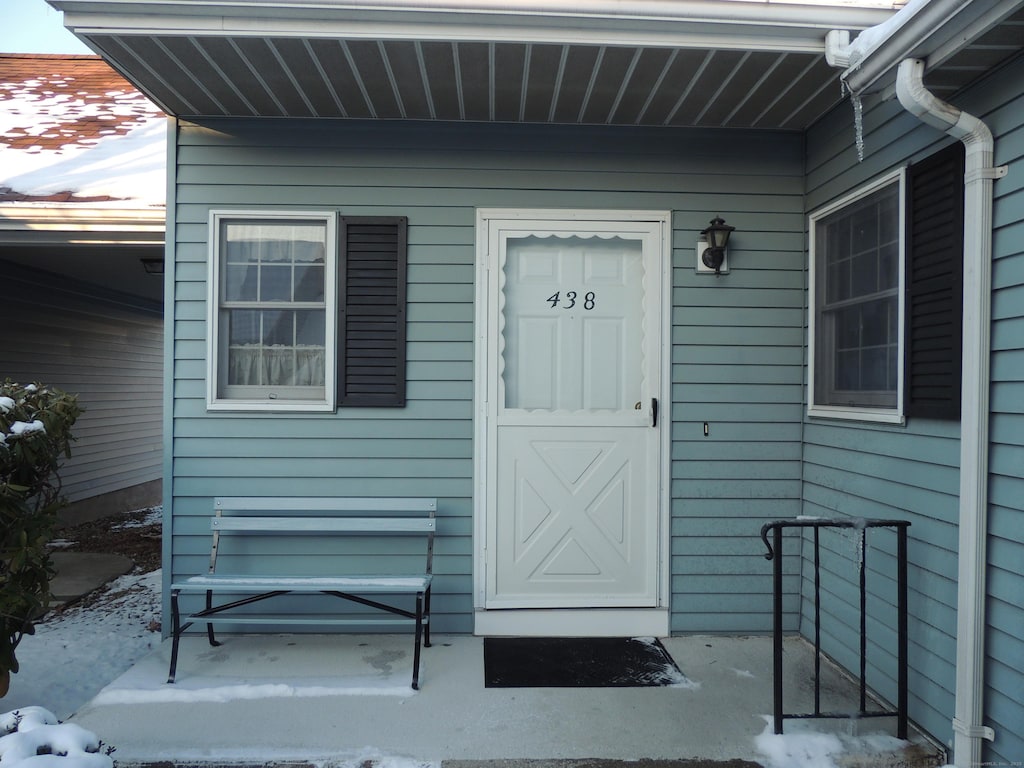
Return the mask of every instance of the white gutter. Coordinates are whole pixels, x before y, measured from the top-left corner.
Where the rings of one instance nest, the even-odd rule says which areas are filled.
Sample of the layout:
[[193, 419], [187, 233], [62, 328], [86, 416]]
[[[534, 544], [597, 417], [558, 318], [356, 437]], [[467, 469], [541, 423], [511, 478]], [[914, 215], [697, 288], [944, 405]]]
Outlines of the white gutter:
[[860, 34], [847, 49], [848, 60], [840, 66], [847, 68], [841, 77], [852, 93], [859, 95], [879, 91], [892, 84], [892, 71], [906, 58], [926, 58], [929, 69], [937, 66], [960, 50], [964, 43], [997, 24], [1020, 5], [1020, 1], [980, 2], [976, 0], [910, 0], [905, 7], [887, 21]]
[[826, 0], [643, 0], [466, 0], [208, 0], [200, 4], [193, 0], [46, 0], [53, 7], [66, 13], [89, 13], [107, 16], [141, 16], [148, 15], [223, 18], [235, 17], [324, 18], [381, 13], [394, 17], [406, 14], [421, 14], [425, 17], [464, 14], [479, 16], [558, 18], [587, 18], [742, 23], [752, 23], [762, 26], [792, 25], [804, 28], [865, 28], [879, 24], [892, 15], [899, 1], [886, 2], [837, 4]]
[[994, 740], [994, 731], [983, 724], [988, 499], [991, 291], [993, 180], [1006, 175], [1006, 167], [992, 168], [994, 140], [988, 127], [979, 119], [936, 98], [923, 84], [924, 62], [919, 59], [906, 59], [899, 64], [896, 82], [896, 95], [904, 108], [920, 120], [963, 142], [965, 149], [962, 378], [956, 679], [954, 729], [954, 756], [957, 766], [980, 766], [982, 758], [981, 739]]
[[64, 25], [80, 37], [139, 34], [201, 36], [214, 35], [368, 39], [570, 43], [604, 45], [641, 45], [690, 48], [696, 47], [821, 53], [823, 33], [834, 28], [861, 30], [882, 23], [893, 15], [893, 10], [880, 7], [810, 5], [806, 2], [748, 2], [737, 0], [405, 0], [211, 0], [199, 4], [193, 0], [48, 0], [49, 4], [64, 13]]

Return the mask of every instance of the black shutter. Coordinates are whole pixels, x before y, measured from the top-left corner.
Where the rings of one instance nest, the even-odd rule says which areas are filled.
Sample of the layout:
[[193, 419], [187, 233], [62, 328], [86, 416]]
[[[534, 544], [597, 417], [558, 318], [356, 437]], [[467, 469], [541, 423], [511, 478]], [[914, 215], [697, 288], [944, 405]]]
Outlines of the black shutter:
[[907, 179], [908, 210], [907, 255], [907, 304], [906, 411], [907, 416], [955, 420], [960, 418], [962, 339], [964, 153], [963, 144], [957, 143], [910, 167]]
[[407, 220], [403, 217], [341, 217], [339, 237], [343, 252], [339, 261], [338, 364], [338, 406], [380, 406], [401, 407], [405, 405], [406, 356], [406, 241]]

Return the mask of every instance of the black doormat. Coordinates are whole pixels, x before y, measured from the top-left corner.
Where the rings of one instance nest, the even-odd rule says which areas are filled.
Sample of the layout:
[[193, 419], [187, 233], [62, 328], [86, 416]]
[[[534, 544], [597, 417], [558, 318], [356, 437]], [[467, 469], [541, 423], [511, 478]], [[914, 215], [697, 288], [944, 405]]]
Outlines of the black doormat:
[[514, 687], [624, 687], [663, 686], [686, 682], [685, 678], [661, 643], [656, 638], [484, 638], [485, 687], [493, 688]]

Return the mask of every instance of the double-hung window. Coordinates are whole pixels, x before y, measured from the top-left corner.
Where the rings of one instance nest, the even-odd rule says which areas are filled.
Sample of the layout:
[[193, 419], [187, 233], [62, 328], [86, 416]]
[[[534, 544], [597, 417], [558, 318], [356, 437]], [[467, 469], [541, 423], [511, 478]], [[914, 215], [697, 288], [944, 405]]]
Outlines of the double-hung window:
[[210, 262], [210, 277], [208, 407], [212, 409], [332, 411], [335, 404], [335, 343], [337, 236], [337, 216], [332, 212], [279, 212], [215, 211], [211, 213], [212, 252]]
[[894, 422], [903, 421], [903, 387], [904, 173], [901, 169], [810, 215], [811, 253], [811, 334], [809, 414]]

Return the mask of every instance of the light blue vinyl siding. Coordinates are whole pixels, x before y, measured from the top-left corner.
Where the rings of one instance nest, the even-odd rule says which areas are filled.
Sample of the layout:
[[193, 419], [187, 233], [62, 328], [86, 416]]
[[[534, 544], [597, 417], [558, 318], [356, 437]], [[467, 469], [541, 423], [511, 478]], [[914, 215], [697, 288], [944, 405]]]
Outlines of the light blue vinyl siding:
[[[951, 741], [955, 680], [960, 423], [912, 419], [903, 427], [809, 419], [804, 430], [803, 513], [811, 515], [909, 519], [910, 717], [943, 741]], [[1024, 592], [1024, 531], [1020, 515], [1024, 507], [1024, 321], [1024, 126], [1024, 99], [1021, 95], [1024, 67], [1019, 62], [952, 101], [986, 121], [996, 136], [996, 164], [1011, 164], [1008, 178], [995, 182], [989, 540], [988, 660], [986, 674], [986, 723], [997, 729], [997, 740], [986, 747], [985, 760], [1017, 761], [1024, 752], [1024, 706], [1019, 692], [1024, 689], [1024, 609], [1019, 598]], [[915, 121], [894, 101], [867, 100], [864, 106], [864, 160], [858, 162], [851, 108], [847, 103], [829, 115], [807, 134], [808, 212], [890, 170], [921, 159], [952, 142], [948, 137]], [[890, 701], [896, 700], [894, 619], [895, 537], [884, 532], [870, 532], [867, 560], [869, 685]], [[852, 670], [858, 666], [857, 556], [848, 535], [823, 537], [823, 640], [826, 651]], [[805, 570], [802, 632], [812, 633], [811, 571]]]
[[[472, 631], [472, 571], [475, 212], [479, 206], [670, 210], [673, 214], [673, 293], [671, 366], [672, 496], [673, 631], [754, 632], [770, 629], [770, 570], [757, 535], [763, 521], [799, 513], [804, 273], [802, 141], [794, 134], [343, 122], [215, 121], [203, 126], [181, 123], [176, 166], [173, 383], [172, 578], [202, 570], [208, 556], [211, 498], [218, 495], [433, 495], [439, 500], [434, 625], [439, 632]], [[210, 208], [326, 208], [353, 215], [408, 216], [408, 407], [400, 409], [342, 409], [330, 415], [206, 413], [205, 404], [207, 219]], [[696, 236], [718, 214], [738, 228], [729, 249], [732, 273], [718, 277], [694, 274]], [[789, 625], [795, 629], [799, 605], [787, 603]]]

